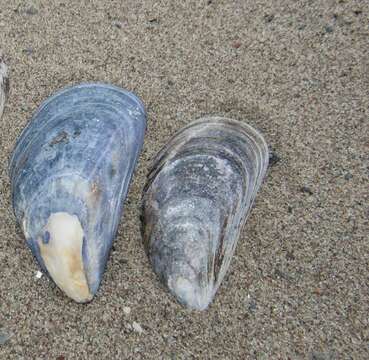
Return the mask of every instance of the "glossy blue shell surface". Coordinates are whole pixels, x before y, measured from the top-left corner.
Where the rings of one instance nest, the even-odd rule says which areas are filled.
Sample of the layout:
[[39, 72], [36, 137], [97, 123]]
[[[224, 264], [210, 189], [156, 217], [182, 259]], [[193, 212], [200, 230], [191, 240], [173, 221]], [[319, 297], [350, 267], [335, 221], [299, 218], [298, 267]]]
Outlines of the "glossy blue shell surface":
[[67, 212], [78, 217], [84, 232], [82, 253], [84, 268], [91, 293], [96, 294], [122, 213], [123, 205], [139, 154], [142, 148], [146, 126], [146, 114], [142, 102], [132, 93], [111, 85], [95, 83], [87, 83], [63, 89], [45, 101], [36, 112], [18, 140], [11, 158], [9, 171], [12, 185], [12, 196], [15, 215], [23, 230], [28, 244], [43, 269], [46, 270], [36, 239], [42, 237], [45, 241], [49, 241], [48, 235], [43, 234], [43, 230], [51, 213]]

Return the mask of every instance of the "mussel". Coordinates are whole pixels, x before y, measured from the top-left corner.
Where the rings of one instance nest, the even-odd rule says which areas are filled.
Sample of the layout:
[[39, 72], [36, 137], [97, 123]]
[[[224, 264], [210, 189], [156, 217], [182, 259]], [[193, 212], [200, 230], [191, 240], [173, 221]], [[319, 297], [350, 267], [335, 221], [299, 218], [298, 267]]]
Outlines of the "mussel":
[[91, 300], [98, 289], [123, 209], [123, 204], [143, 142], [146, 125], [146, 114], [142, 102], [133, 94], [120, 88], [106, 84], [88, 83], [63, 89], [45, 101], [36, 112], [16, 144], [10, 163], [10, 175], [12, 187], [12, 199], [16, 218], [21, 226], [28, 244], [41, 267], [68, 296], [78, 302], [87, 302]]
[[1, 52], [0, 53], [0, 119], [1, 119], [3, 112], [7, 95], [8, 95], [9, 87], [9, 82], [7, 70], [7, 67], [2, 57]]
[[154, 270], [159, 278], [180, 303], [192, 309], [203, 310], [209, 306], [225, 275], [229, 266], [243, 225], [249, 213], [258, 190], [266, 173], [269, 157], [267, 145], [262, 135], [252, 127], [242, 122], [220, 117], [206, 117], [192, 123], [178, 132], [160, 152], [153, 161], [143, 193], [142, 206], [142, 231], [144, 246]]

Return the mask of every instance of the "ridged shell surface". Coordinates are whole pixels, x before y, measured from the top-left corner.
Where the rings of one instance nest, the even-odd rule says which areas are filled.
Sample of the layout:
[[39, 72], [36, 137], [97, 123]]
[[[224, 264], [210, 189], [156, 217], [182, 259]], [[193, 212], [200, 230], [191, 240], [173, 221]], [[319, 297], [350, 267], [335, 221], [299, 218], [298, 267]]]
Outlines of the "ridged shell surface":
[[91, 300], [99, 286], [122, 213], [123, 204], [143, 142], [146, 125], [146, 115], [142, 103], [134, 94], [114, 86], [103, 84], [82, 84], [64, 89], [48, 99], [41, 105], [21, 135], [14, 150], [10, 164], [13, 204], [16, 217], [22, 227], [27, 243], [41, 266], [67, 295], [79, 303]]
[[250, 126], [234, 120], [217, 117], [207, 117], [194, 122], [178, 132], [160, 152], [154, 161], [144, 190], [142, 206], [142, 228], [144, 245], [154, 270], [161, 280], [179, 302], [190, 308], [202, 310], [208, 307], [220, 285], [228, 269], [243, 225], [249, 213], [268, 166], [268, 148], [261, 134]]
[[0, 119], [1, 119], [3, 112], [5, 104], [5, 103], [9, 89], [9, 83], [7, 67], [3, 59], [1, 52], [0, 53]]

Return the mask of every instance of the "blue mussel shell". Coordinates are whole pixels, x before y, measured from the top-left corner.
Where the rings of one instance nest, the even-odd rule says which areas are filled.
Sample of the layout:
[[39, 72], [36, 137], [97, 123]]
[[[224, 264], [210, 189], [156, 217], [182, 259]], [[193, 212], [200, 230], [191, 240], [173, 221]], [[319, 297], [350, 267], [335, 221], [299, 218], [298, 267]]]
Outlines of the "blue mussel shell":
[[146, 113], [142, 103], [134, 94], [114, 86], [94, 83], [74, 86], [62, 90], [45, 101], [34, 115], [17, 142], [10, 163], [10, 171], [13, 205], [16, 217], [23, 230], [27, 243], [43, 269], [68, 296], [79, 302], [89, 302], [97, 291], [101, 280], [122, 213], [123, 205], [139, 154], [142, 148], [146, 126]]

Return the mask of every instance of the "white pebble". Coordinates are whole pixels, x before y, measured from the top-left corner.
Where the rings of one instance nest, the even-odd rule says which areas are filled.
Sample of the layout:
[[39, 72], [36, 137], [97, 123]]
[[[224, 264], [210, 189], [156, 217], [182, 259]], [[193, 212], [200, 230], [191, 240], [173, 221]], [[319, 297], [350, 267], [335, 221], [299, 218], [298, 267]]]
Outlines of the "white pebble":
[[143, 330], [140, 324], [136, 322], [133, 322], [132, 325], [134, 331], [140, 334], [144, 333], [143, 332]]
[[41, 278], [43, 275], [41, 271], [37, 271], [35, 276], [37, 280], [38, 279], [42, 279]]
[[127, 315], [129, 315], [131, 312], [131, 308], [126, 306], [124, 307], [123, 308], [123, 312]]

